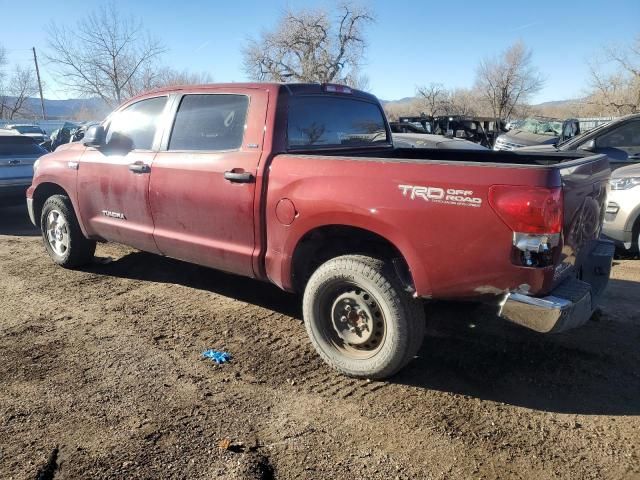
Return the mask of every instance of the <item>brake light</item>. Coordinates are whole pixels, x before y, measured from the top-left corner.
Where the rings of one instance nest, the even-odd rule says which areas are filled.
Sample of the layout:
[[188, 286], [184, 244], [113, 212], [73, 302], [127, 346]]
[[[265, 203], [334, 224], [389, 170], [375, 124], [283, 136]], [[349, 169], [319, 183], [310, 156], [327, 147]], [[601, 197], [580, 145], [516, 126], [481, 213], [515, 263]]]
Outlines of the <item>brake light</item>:
[[346, 86], [336, 84], [332, 84], [324, 83], [326, 84], [322, 84], [322, 87], [325, 92], [333, 93], [352, 94], [352, 89]]
[[489, 204], [507, 226], [515, 232], [535, 234], [553, 234], [562, 232], [563, 214], [563, 197], [561, 188], [532, 187], [501, 185], [492, 185], [489, 190]]

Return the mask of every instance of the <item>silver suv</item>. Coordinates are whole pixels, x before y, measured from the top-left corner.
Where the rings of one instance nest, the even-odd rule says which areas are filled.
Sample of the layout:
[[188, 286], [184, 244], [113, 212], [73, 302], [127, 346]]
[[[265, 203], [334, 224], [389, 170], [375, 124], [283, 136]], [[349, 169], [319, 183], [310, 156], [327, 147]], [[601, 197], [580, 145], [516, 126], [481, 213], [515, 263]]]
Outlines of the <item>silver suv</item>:
[[603, 227], [603, 234], [615, 242], [617, 246], [626, 250], [638, 252], [640, 241], [640, 164], [619, 168], [613, 172], [610, 182], [611, 187]]

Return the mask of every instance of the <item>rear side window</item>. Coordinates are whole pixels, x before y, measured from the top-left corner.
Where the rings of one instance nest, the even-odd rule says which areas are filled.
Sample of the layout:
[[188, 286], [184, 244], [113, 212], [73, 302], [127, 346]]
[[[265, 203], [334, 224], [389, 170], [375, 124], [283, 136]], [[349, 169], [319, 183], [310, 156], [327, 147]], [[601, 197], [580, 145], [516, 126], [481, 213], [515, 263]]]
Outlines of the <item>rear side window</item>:
[[32, 139], [27, 137], [11, 136], [0, 136], [0, 155], [17, 155], [40, 154], [46, 153], [45, 149], [39, 145]]
[[169, 150], [184, 150], [207, 151], [232, 150], [238, 149], [242, 144], [249, 102], [249, 98], [244, 95], [218, 94], [204, 94], [202, 95], [185, 95], [182, 100], [178, 109], [168, 147]]
[[110, 123], [106, 136], [106, 143], [108, 148], [126, 151], [134, 150], [148, 150], [152, 149], [153, 142], [167, 98], [168, 97], [156, 97], [137, 102], [120, 111], [115, 114]]
[[289, 101], [288, 132], [288, 144], [290, 148], [305, 148], [339, 146], [363, 146], [389, 142], [383, 114], [378, 105], [360, 100], [342, 97], [320, 96], [292, 96]]

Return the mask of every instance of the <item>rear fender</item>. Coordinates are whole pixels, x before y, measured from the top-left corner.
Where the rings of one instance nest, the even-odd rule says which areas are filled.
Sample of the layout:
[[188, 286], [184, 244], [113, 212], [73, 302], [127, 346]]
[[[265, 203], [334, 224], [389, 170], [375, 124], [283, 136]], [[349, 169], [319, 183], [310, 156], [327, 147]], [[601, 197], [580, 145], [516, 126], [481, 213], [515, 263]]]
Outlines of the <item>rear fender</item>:
[[[391, 243], [402, 255], [409, 268], [412, 281], [416, 291], [416, 296], [427, 297], [431, 295], [431, 286], [427, 275], [428, 267], [419, 258], [417, 251], [407, 240], [407, 236], [389, 224], [371, 215], [355, 212], [326, 212], [295, 221], [289, 228], [280, 247], [273, 242], [279, 235], [270, 236], [265, 262], [267, 275], [272, 282], [284, 289], [290, 291], [294, 291], [293, 278], [293, 255], [302, 238], [310, 232], [318, 228], [329, 226], [338, 226], [355, 227], [376, 234]], [[273, 228], [282, 228], [277, 225]]]

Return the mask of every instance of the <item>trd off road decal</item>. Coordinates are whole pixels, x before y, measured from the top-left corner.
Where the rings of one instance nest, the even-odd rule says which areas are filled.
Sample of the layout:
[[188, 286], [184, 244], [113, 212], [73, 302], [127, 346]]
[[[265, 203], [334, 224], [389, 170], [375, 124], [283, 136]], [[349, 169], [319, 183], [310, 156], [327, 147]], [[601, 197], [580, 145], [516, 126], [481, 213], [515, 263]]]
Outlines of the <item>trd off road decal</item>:
[[480, 207], [482, 204], [482, 199], [478, 197], [473, 197], [474, 192], [470, 190], [425, 186], [397, 185], [404, 197], [408, 197], [412, 200], [419, 199], [430, 202], [452, 205], [474, 207]]

